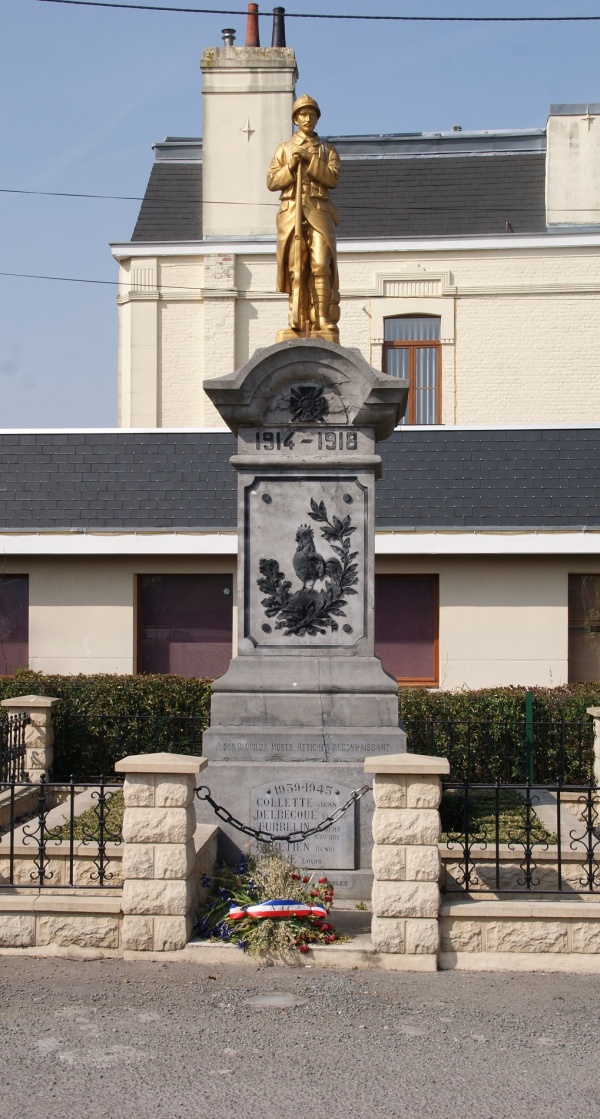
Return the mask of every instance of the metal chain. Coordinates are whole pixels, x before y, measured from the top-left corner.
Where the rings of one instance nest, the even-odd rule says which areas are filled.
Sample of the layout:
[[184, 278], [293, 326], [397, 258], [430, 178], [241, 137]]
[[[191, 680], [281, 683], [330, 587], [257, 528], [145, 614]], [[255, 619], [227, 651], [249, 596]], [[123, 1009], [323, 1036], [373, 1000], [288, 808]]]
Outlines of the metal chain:
[[358, 789], [354, 790], [345, 803], [330, 816], [323, 819], [319, 824], [312, 828], [290, 832], [286, 835], [275, 834], [254, 828], [239, 821], [226, 809], [222, 806], [218, 805], [212, 797], [208, 786], [200, 786], [194, 790], [196, 795], [200, 800], [206, 800], [211, 806], [218, 817], [231, 826], [245, 834], [253, 837], [260, 842], [267, 843], [285, 842], [289, 844], [299, 843], [311, 836], [326, 830], [341, 818], [353, 803], [357, 802], [373, 787], [366, 785]]

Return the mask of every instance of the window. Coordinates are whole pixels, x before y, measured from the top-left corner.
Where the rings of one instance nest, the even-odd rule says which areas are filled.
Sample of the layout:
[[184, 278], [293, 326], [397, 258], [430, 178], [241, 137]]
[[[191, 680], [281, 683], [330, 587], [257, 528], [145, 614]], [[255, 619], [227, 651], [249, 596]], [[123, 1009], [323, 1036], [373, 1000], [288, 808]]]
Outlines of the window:
[[138, 609], [139, 620], [138, 669], [139, 673], [173, 673], [188, 677], [214, 678], [226, 672], [232, 653], [232, 577], [228, 575], [145, 575], [140, 577]]
[[385, 670], [405, 684], [438, 684], [438, 575], [375, 575], [375, 653], [380, 657]]
[[579, 682], [600, 681], [600, 573], [590, 575], [569, 575], [568, 594], [568, 625], [569, 629], [568, 648], [568, 682]]
[[28, 584], [28, 575], [0, 576], [0, 675], [10, 675], [20, 668], [28, 668], [28, 609], [29, 605]]
[[406, 414], [401, 423], [406, 424], [437, 424], [441, 422], [441, 367], [440, 318], [436, 316], [404, 315], [384, 319], [383, 370], [389, 374], [409, 381], [409, 394]]

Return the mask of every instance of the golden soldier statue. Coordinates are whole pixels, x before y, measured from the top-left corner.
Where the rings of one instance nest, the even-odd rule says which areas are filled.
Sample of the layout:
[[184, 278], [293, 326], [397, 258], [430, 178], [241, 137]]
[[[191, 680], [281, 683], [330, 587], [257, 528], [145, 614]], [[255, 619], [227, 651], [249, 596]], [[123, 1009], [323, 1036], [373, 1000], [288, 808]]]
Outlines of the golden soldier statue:
[[281, 202], [277, 220], [278, 233], [277, 254], [277, 290], [287, 292], [290, 297], [289, 328], [278, 333], [277, 341], [303, 337], [320, 338], [339, 343], [339, 288], [335, 228], [339, 220], [329, 196], [329, 190], [337, 186], [340, 170], [340, 158], [335, 148], [323, 142], [314, 131], [320, 112], [318, 103], [305, 94], [293, 103], [292, 118], [297, 127], [292, 139], [280, 145], [275, 153], [267, 174], [267, 186], [272, 191], [281, 190]]

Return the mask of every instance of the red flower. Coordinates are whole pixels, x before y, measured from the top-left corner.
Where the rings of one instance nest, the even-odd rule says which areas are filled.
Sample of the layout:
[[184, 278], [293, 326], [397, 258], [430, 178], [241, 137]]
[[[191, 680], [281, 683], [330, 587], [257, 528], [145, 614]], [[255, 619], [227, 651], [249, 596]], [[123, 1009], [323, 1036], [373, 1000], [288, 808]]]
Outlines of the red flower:
[[325, 884], [328, 882], [328, 879], [325, 877], [318, 879], [318, 885]]
[[300, 944], [299, 947], [299, 951], [303, 954], [305, 954], [309, 952], [309, 947], [305, 944]]
[[292, 873], [290, 875], [290, 879], [295, 880], [300, 880], [300, 876], [298, 874]]
[[310, 877], [303, 877], [302, 881], [306, 884], [310, 882]]

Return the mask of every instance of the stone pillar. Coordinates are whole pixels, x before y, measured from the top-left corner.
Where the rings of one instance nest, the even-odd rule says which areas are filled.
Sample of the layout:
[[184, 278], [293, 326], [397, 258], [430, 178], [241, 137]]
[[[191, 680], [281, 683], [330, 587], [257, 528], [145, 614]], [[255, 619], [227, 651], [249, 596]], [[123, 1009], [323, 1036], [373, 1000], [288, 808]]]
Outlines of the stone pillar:
[[373, 776], [375, 811], [373, 822], [374, 847], [372, 856], [374, 876], [372, 899], [372, 941], [375, 951], [404, 954], [407, 969], [436, 970], [439, 943], [440, 873], [440, 858], [439, 854], [441, 775], [450, 773], [447, 759], [405, 753], [369, 758], [365, 762], [365, 771]]
[[177, 754], [158, 753], [126, 757], [115, 765], [116, 772], [125, 774], [124, 790], [125, 810], [123, 828], [123, 912], [122, 941], [124, 949], [144, 951], [165, 951], [183, 948], [189, 939], [193, 922], [195, 838], [196, 823], [194, 793], [199, 772], [208, 765], [205, 758]]
[[9, 716], [23, 714], [29, 715], [29, 724], [25, 729], [25, 771], [31, 783], [39, 783], [42, 777], [48, 781], [53, 762], [53, 745], [54, 741], [53, 710], [60, 702], [59, 698], [31, 695], [14, 697], [0, 701], [1, 705], [7, 709]]
[[593, 718], [594, 738], [594, 765], [593, 772], [596, 785], [600, 786], [600, 707], [589, 707], [586, 712]]

